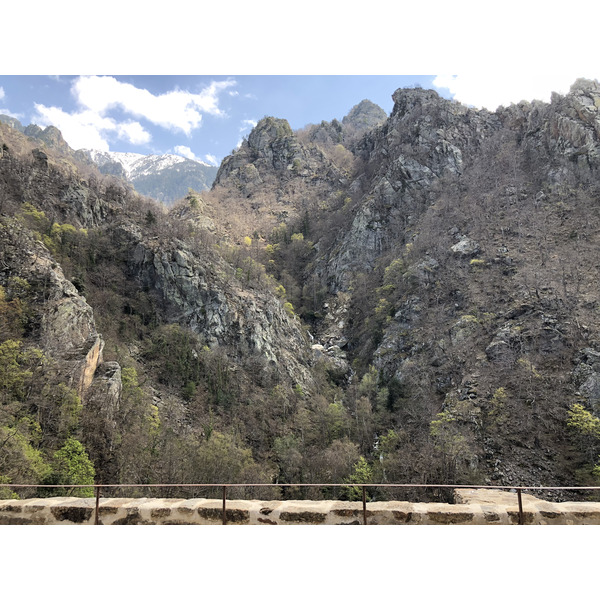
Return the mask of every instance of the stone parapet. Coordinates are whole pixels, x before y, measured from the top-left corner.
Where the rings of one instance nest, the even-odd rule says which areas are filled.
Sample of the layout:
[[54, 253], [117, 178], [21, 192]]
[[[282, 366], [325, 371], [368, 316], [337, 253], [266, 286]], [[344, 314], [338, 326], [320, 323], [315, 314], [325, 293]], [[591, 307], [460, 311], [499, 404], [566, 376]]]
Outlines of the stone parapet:
[[[506, 525], [519, 523], [519, 509], [516, 493], [464, 489], [455, 491], [456, 504], [434, 503], [416, 503], [396, 501], [380, 502], [368, 502], [366, 512], [367, 524], [388, 525], [447, 525], [451, 524], [472, 525]], [[327, 501], [284, 501], [228, 500], [226, 504], [226, 520], [228, 525], [342, 525], [363, 524], [363, 507], [361, 502]], [[105, 498], [99, 500], [98, 525], [221, 525], [223, 520], [222, 501], [213, 499]], [[91, 498], [56, 497], [47, 499], [0, 500], [0, 524], [96, 524], [96, 500]], [[600, 524], [600, 502], [570, 502], [552, 503], [523, 493], [522, 498], [524, 524]]]

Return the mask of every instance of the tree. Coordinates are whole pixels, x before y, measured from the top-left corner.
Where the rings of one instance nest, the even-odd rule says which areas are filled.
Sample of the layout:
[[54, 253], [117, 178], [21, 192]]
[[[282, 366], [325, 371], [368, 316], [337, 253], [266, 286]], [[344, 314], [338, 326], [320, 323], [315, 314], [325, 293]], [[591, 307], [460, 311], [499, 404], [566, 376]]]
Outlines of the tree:
[[[63, 447], [55, 452], [53, 458], [53, 470], [44, 480], [44, 484], [79, 485], [94, 485], [95, 469], [82, 444], [74, 438], [68, 438]], [[66, 494], [82, 497], [91, 497], [94, 495], [93, 488], [74, 488], [66, 489]]]
[[[568, 415], [567, 426], [577, 434], [581, 449], [585, 452], [588, 460], [592, 461], [597, 455], [600, 450], [600, 419], [584, 408], [582, 404], [576, 403], [569, 410]], [[600, 476], [600, 463], [593, 468]]]
[[[364, 484], [372, 482], [373, 475], [371, 467], [362, 455], [354, 465], [352, 474], [346, 479], [344, 483], [353, 484]], [[362, 488], [355, 485], [352, 487], [344, 488], [346, 497], [349, 501], [362, 499]], [[370, 500], [372, 494], [366, 493], [366, 499]]]

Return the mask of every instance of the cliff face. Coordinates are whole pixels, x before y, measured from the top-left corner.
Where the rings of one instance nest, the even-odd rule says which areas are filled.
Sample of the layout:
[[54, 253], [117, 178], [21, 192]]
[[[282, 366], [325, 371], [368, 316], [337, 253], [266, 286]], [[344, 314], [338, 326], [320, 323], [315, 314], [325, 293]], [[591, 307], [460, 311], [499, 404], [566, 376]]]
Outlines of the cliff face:
[[122, 232], [129, 239], [129, 270], [145, 289], [149, 290], [160, 306], [167, 321], [188, 327], [201, 336], [209, 347], [226, 347], [231, 357], [256, 356], [288, 377], [292, 382], [310, 386], [310, 353], [298, 321], [286, 313], [281, 302], [268, 290], [253, 286], [245, 286], [231, 274], [231, 267], [215, 254], [207, 256], [180, 240], [161, 241], [144, 239], [138, 229], [129, 227]]
[[[555, 95], [550, 103], [524, 102], [492, 112], [474, 109], [440, 98], [433, 90], [397, 89], [392, 114], [349, 145], [355, 160], [352, 175], [337, 179], [325, 210], [323, 202], [305, 221], [295, 220], [315, 248], [296, 281], [304, 293], [297, 298], [310, 307], [305, 290], [327, 290], [314, 314], [315, 351], [355, 366], [359, 378], [372, 367], [378, 375], [380, 399], [371, 398], [372, 407], [396, 432], [404, 431], [421, 451], [427, 447], [444, 456], [441, 476], [482, 477], [487, 481], [572, 481], [573, 471], [565, 467], [575, 451], [566, 423], [573, 398], [583, 398], [590, 409], [596, 406], [595, 350], [599, 324], [595, 313], [597, 268], [593, 265], [597, 212], [593, 199], [598, 187], [599, 83], [579, 79], [566, 96]], [[251, 153], [249, 145], [226, 164], [228, 186], [256, 167], [262, 180], [284, 181], [282, 164], [257, 151]], [[344, 140], [341, 125], [322, 123], [304, 134], [311, 145], [326, 149]], [[409, 458], [399, 459], [406, 469], [432, 470]], [[314, 194], [306, 184], [299, 192], [305, 203]], [[279, 196], [298, 209], [293, 194]], [[264, 138], [262, 128], [251, 140]]]
[[[567, 423], [575, 399], [596, 419], [600, 402], [600, 322], [596, 250], [599, 243], [600, 85], [580, 79], [566, 96], [555, 95], [550, 103], [524, 102], [492, 112], [475, 110], [421, 89], [396, 90], [390, 117], [362, 102], [344, 119], [293, 132], [285, 120], [265, 117], [236, 152], [223, 161], [211, 192], [189, 195], [169, 212], [76, 160], [53, 131], [27, 136], [1, 123], [0, 196], [4, 215], [0, 232], [1, 339], [16, 335], [22, 347], [38, 348], [55, 362], [55, 379], [77, 391], [84, 403], [83, 419], [67, 431], [80, 433], [106, 481], [210, 480], [218, 476], [257, 481], [341, 481], [361, 475], [376, 480], [552, 485], [589, 481], [598, 439], [583, 444]], [[47, 454], [65, 437], [54, 414], [40, 422]], [[35, 421], [30, 392], [1, 392]], [[13, 421], [0, 421], [3, 432], [25, 427], [23, 414], [15, 412]], [[5, 317], [17, 311], [24, 325], [15, 329]]]
[[[24, 417], [38, 423], [42, 436], [39, 473], [46, 472], [53, 455], [70, 434], [83, 441], [103, 481], [136, 480], [162, 471], [162, 459], [148, 463], [147, 448], [154, 444], [171, 444], [169, 431], [179, 431], [179, 453], [187, 453], [223, 419], [231, 420], [222, 414], [239, 397], [249, 398], [269, 382], [288, 390], [313, 389], [311, 348], [296, 316], [274, 292], [274, 287], [256, 263], [246, 261], [237, 269], [212, 247], [213, 220], [203, 214], [203, 201], [195, 196], [168, 214], [162, 206], [143, 199], [111, 177], [104, 177], [92, 168], [64, 158], [66, 154], [1, 123], [0, 183], [3, 218], [0, 230], [0, 332], [21, 368], [38, 350], [44, 362], [40, 383], [24, 398], [22, 390], [6, 391], [4, 356], [0, 351], [3, 402], [11, 399], [11, 411], [0, 419], [0, 431], [11, 439]], [[6, 474], [13, 481], [36, 481], [29, 461], [12, 451], [38, 444], [32, 428], [11, 451]], [[68, 429], [63, 407], [35, 414], [35, 406], [47, 405], [50, 384], [75, 393]], [[11, 314], [19, 314], [19, 323], [9, 323]], [[19, 377], [27, 380], [34, 372], [25, 370]], [[168, 351], [161, 346], [166, 336], [170, 345]], [[158, 366], [160, 377], [145, 362]], [[181, 477], [195, 477], [189, 468]], [[251, 477], [264, 477], [255, 470]]]
[[409, 241], [410, 231], [431, 200], [434, 187], [444, 179], [457, 178], [463, 173], [465, 157], [477, 150], [481, 140], [498, 128], [498, 118], [485, 112], [470, 111], [465, 106], [440, 98], [435, 91], [418, 89], [400, 89], [393, 94], [394, 108], [388, 120], [381, 126], [366, 135], [354, 147], [354, 151], [364, 164], [360, 185], [360, 200], [353, 212], [352, 223], [347, 230], [341, 231], [330, 251], [322, 260], [326, 262], [325, 273], [332, 291], [347, 290], [354, 272], [363, 272], [372, 269], [378, 256], [395, 245]]
[[60, 265], [55, 262], [43, 244], [34, 240], [23, 226], [15, 220], [3, 220], [0, 229], [0, 259], [2, 266], [0, 285], [9, 289], [19, 282], [27, 289], [26, 297], [30, 305], [29, 326], [29, 337], [47, 355], [58, 362], [65, 379], [83, 397], [91, 385], [97, 367], [102, 361], [103, 340], [96, 330], [92, 309], [69, 280], [65, 278]]

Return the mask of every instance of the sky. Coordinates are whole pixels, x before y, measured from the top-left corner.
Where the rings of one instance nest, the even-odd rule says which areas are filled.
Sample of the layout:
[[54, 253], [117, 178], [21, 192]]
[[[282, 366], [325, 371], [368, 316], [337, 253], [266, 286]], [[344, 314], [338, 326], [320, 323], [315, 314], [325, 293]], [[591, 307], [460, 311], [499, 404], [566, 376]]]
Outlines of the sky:
[[389, 114], [393, 104], [391, 95], [398, 88], [417, 84], [432, 88], [433, 77], [403, 76], [175, 76], [93, 76], [0, 76], [0, 112], [16, 118], [23, 124], [35, 123], [41, 126], [53, 125], [59, 128], [70, 147], [148, 154], [174, 153], [216, 165], [237, 146], [262, 117], [271, 116], [287, 119], [294, 130], [323, 120], [342, 119], [354, 105], [367, 98], [379, 105]]
[[[70, 147], [144, 154], [175, 154], [218, 166], [223, 158], [232, 152], [263, 116], [272, 116], [286, 119], [294, 130], [324, 120], [341, 119], [361, 100], [368, 99], [379, 105], [389, 114], [393, 108], [392, 95], [397, 88], [419, 85], [478, 108], [496, 109], [499, 105], [534, 99], [549, 100], [552, 90], [564, 94], [579, 75], [575, 71], [562, 74], [553, 73], [547, 78], [512, 75], [508, 78], [460, 75], [275, 75], [188, 76], [158, 75], [121, 76], [105, 75], [58, 76], [52, 75], [0, 75], [0, 113], [15, 117], [24, 125], [57, 126]], [[600, 77], [600, 69], [591, 76]]]

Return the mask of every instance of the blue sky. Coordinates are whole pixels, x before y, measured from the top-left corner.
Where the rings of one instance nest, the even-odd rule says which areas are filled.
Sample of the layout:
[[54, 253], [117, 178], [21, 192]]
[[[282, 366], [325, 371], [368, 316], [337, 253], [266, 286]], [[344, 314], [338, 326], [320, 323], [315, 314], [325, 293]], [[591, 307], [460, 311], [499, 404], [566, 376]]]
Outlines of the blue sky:
[[125, 76], [100, 75], [68, 76], [0, 75], [0, 113], [16, 117], [23, 124], [53, 125], [59, 128], [71, 147], [149, 154], [173, 153], [216, 165], [236, 147], [262, 117], [271, 116], [287, 119], [294, 130], [324, 120], [341, 119], [361, 100], [368, 99], [379, 105], [389, 114], [393, 106], [391, 95], [397, 88], [418, 85], [436, 90], [444, 97], [457, 99], [467, 104], [494, 110], [498, 105], [537, 98], [549, 101], [551, 91], [566, 92], [579, 74], [569, 72], [544, 78], [511, 74], [509, 78], [462, 75], [457, 76], [379, 75], [263, 75], [195, 76], [153, 75]]
[[[149, 75], [145, 76], [0, 76], [0, 112], [17, 118], [24, 124], [54, 125], [61, 130], [67, 142], [75, 149], [83, 148], [151, 154], [175, 153], [217, 164], [236, 147], [261, 117], [272, 116], [287, 119], [293, 129], [323, 120], [342, 119], [354, 105], [366, 98], [376, 103], [389, 113], [393, 105], [391, 97], [396, 88], [417, 85], [433, 88], [434, 76], [250, 76], [168, 76]], [[449, 97], [448, 89], [439, 90]]]

